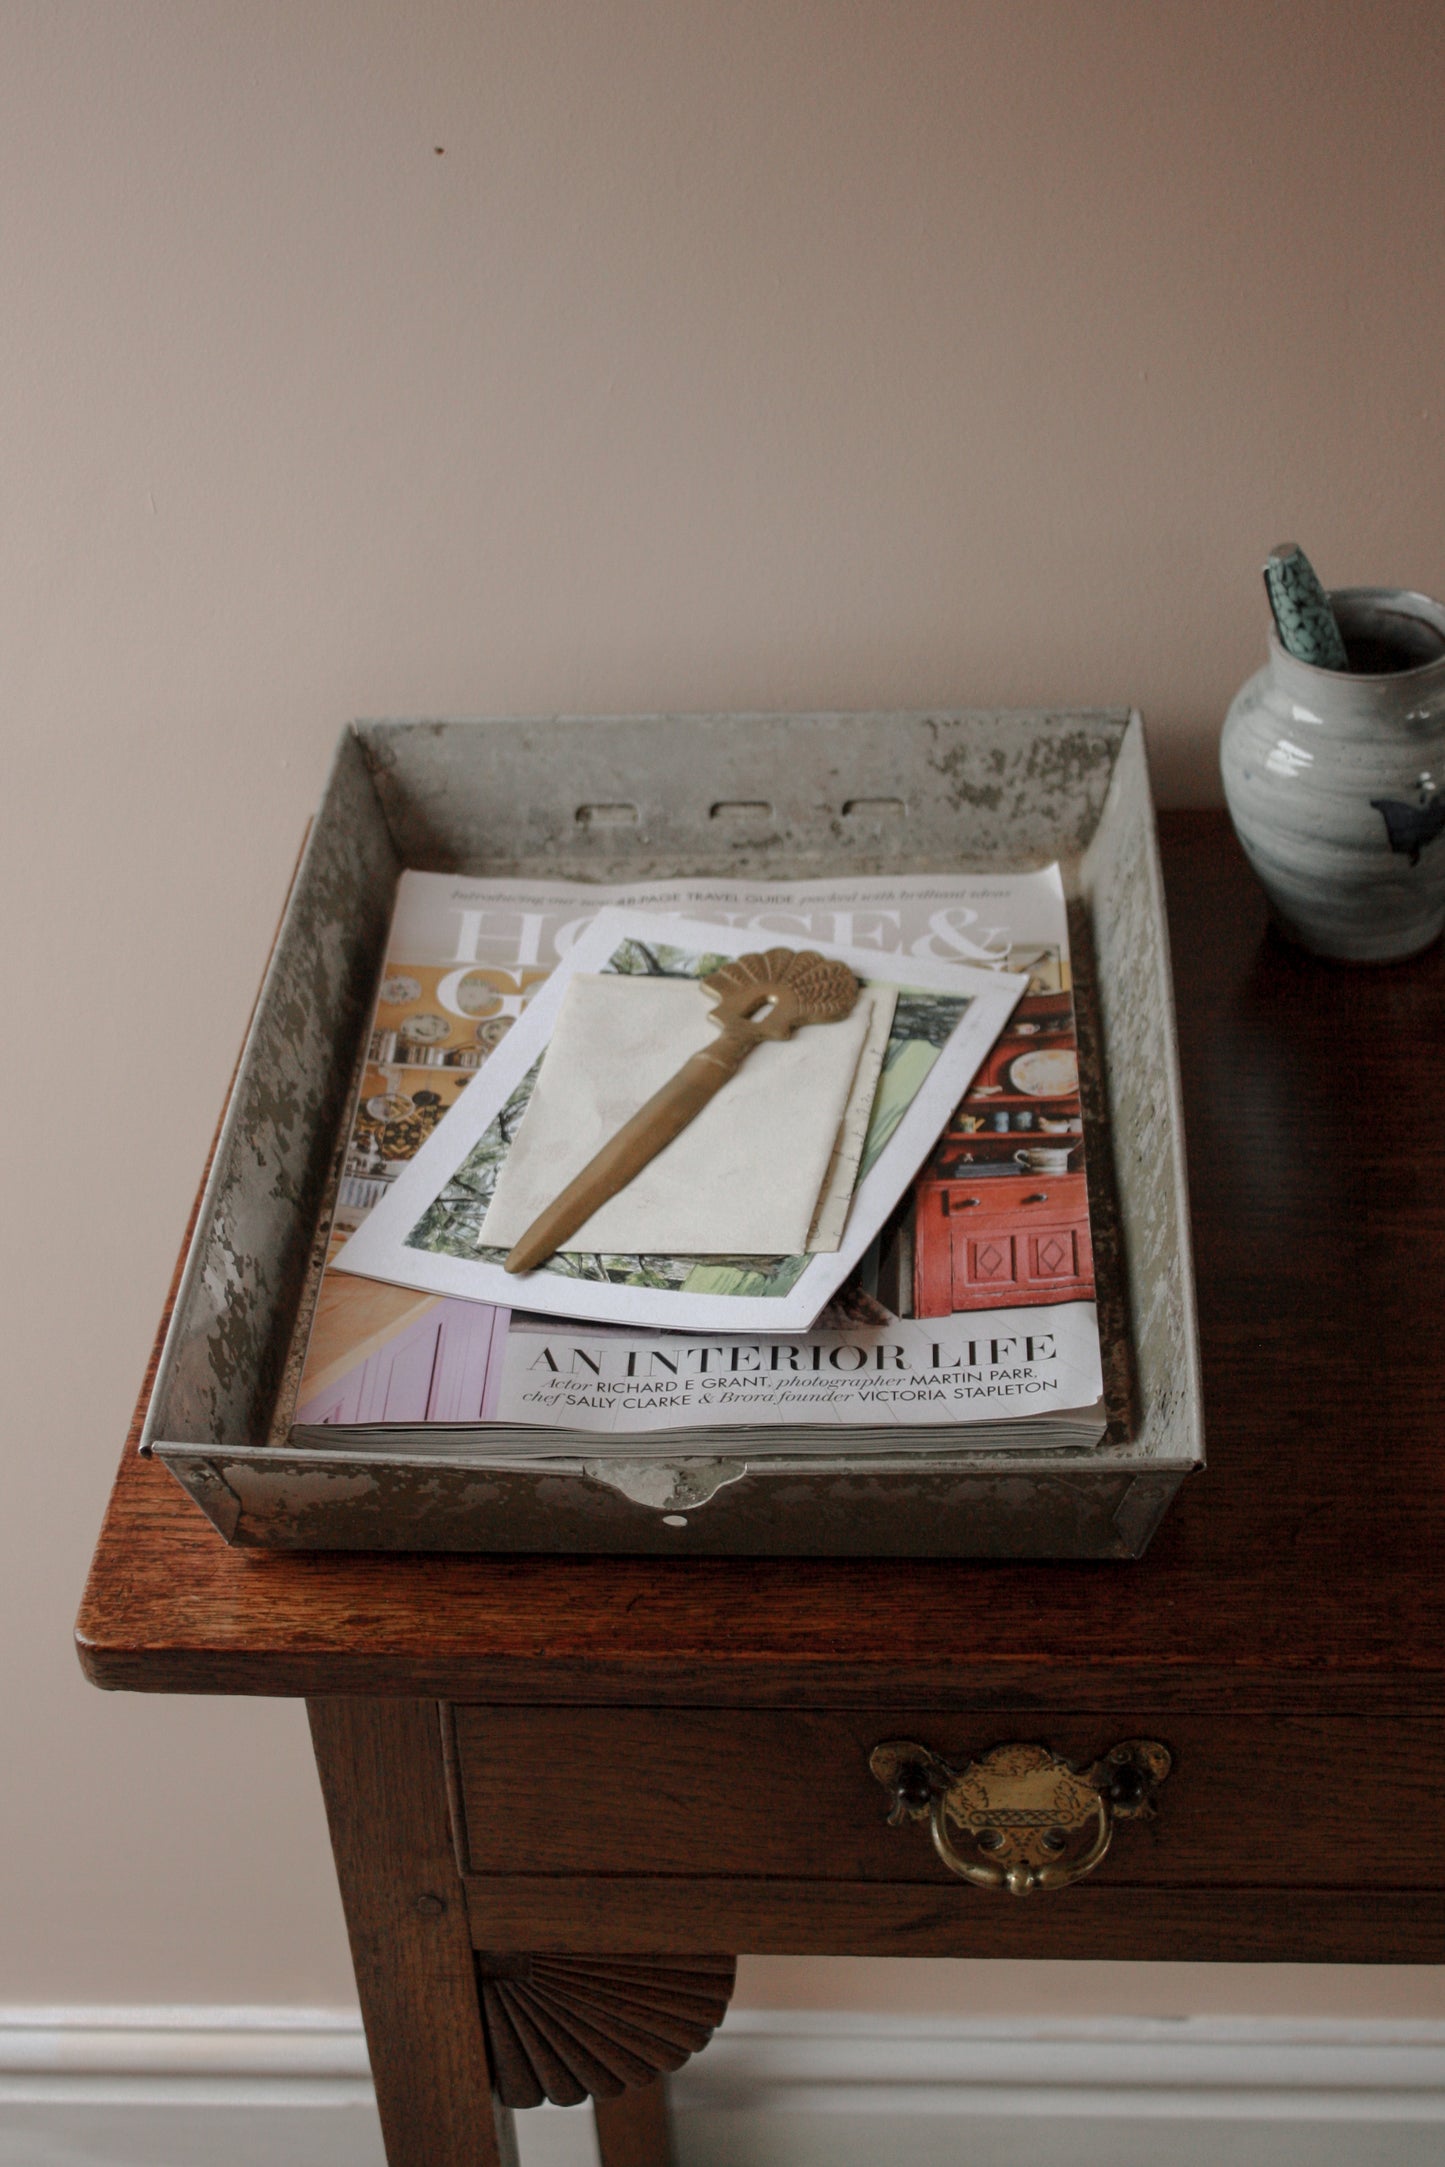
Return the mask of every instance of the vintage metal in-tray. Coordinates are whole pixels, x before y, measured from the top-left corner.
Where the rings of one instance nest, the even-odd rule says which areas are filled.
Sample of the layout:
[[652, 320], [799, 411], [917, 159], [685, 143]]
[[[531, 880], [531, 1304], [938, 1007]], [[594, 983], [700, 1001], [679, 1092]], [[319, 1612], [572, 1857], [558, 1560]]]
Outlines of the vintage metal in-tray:
[[[264, 1547], [1131, 1558], [1142, 1551], [1183, 1478], [1203, 1461], [1199, 1386], [1167, 940], [1140, 722], [1124, 714], [923, 714], [357, 724], [344, 732], [271, 959], [217, 1149], [151, 1403], [145, 1438], [230, 1541]], [[1082, 1078], [1109, 1425], [1103, 1444], [1081, 1451], [977, 1449], [941, 1434], [937, 1452], [624, 1463], [574, 1459], [529, 1465], [272, 1442], [289, 1359], [303, 1340], [316, 1236], [401, 868], [617, 880], [697, 873], [762, 878], [1024, 867], [1059, 859], [1069, 888], [1081, 1041], [1093, 1048]]]

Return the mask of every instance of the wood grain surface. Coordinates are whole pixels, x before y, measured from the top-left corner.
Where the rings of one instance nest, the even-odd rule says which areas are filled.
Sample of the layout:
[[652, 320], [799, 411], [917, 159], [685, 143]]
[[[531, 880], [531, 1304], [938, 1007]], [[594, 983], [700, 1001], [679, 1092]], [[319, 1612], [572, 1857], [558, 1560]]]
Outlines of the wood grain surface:
[[[891, 1799], [868, 1770], [871, 1748], [901, 1732], [890, 1707], [852, 1712], [554, 1708], [457, 1709], [457, 1794], [461, 1810], [464, 1872], [470, 1876], [624, 1876], [697, 1882], [717, 1876], [958, 1887], [932, 1848], [926, 1823], [888, 1824]], [[1142, 1705], [1122, 1719], [1070, 1710], [1012, 1710], [970, 1720], [938, 1711], [915, 1711], [902, 1733], [958, 1767], [1003, 1742], [1038, 1742], [1085, 1768], [1130, 1734], [1165, 1743], [1173, 1760], [1153, 1817], [1121, 1821], [1091, 1886], [1445, 1889], [1440, 1800], [1445, 1799], [1445, 1735], [1437, 1718], [1200, 1715]]]
[[439, 1722], [436, 1706], [411, 1700], [313, 1700], [309, 1715], [357, 1982], [389, 2167], [518, 2167], [512, 2116], [492, 2095], [471, 1943], [448, 1823]]
[[661, 2082], [623, 2094], [613, 2100], [596, 2100], [594, 2108], [600, 2167], [669, 2167], [674, 2157], [670, 2139], [666, 2088]]
[[483, 2023], [496, 2093], [508, 2106], [526, 2109], [548, 2099], [561, 2106], [618, 2098], [632, 2089], [652, 2087], [706, 2046], [725, 2013], [736, 1981], [736, 1958], [692, 1953], [667, 1962], [632, 1955], [511, 1953], [483, 1950], [476, 1955]]
[[1167, 815], [1162, 823], [1186, 1101], [1210, 1468], [1187, 1483], [1143, 1562], [1078, 1564], [252, 1554], [229, 1550], [164, 1470], [127, 1444], [79, 1619], [79, 1649], [86, 1672], [100, 1686], [167, 1691], [412, 1695], [468, 1700], [890, 1707], [893, 1712], [994, 1707], [1384, 1713], [1445, 1705], [1445, 1336], [1439, 1328], [1445, 1246], [1445, 949], [1390, 967], [1353, 970], [1308, 959], [1267, 931], [1265, 907], [1221, 815]]
[[495, 1945], [509, 1940], [539, 1950], [637, 1952], [653, 1959], [723, 1938], [747, 1953], [868, 1957], [1381, 1963], [1445, 1962], [1445, 1895], [1437, 1891], [1116, 1887], [1095, 1876], [1072, 1888], [1021, 1901], [954, 1880], [938, 1888], [883, 1883], [712, 1878], [707, 1882], [638, 1877], [520, 1877], [469, 1882], [467, 1896], [474, 1938]]

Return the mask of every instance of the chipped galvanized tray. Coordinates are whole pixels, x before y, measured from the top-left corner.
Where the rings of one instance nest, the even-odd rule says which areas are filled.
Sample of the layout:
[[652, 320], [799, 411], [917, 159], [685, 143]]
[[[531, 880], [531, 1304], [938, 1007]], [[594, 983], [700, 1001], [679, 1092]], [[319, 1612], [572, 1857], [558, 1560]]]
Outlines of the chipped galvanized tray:
[[[1141, 722], [1125, 714], [932, 713], [355, 724], [344, 733], [277, 939], [233, 1090], [151, 1400], [142, 1448], [160, 1456], [230, 1543], [287, 1548], [1131, 1558], [1140, 1554], [1203, 1445], [1179, 1091], [1165, 922]], [[1059, 858], [1070, 890], [1081, 1047], [1093, 1089], [1084, 1113], [1109, 1423], [1103, 1444], [1085, 1451], [965, 1451], [622, 1464], [575, 1459], [527, 1467], [470, 1459], [298, 1448], [285, 1440], [291, 1387], [315, 1292], [317, 1240], [400, 869], [615, 880], [703, 873], [751, 877], [1022, 868]]]

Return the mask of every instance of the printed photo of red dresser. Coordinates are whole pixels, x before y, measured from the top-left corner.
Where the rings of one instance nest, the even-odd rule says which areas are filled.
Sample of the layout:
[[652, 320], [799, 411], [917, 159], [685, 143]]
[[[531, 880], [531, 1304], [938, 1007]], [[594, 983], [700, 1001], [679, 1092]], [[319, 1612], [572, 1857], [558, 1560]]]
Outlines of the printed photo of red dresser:
[[1068, 990], [1026, 994], [943, 1135], [915, 1188], [914, 1314], [923, 1317], [1093, 1299], [1095, 1291], [1083, 1157], [1083, 1135], [1073, 1003]]

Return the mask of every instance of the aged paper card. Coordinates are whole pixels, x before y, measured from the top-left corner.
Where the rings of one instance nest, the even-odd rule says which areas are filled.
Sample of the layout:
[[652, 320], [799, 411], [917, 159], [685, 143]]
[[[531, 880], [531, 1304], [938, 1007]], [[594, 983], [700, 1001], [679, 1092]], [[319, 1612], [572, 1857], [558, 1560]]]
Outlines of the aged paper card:
[[[561, 1246], [567, 1251], [683, 1255], [793, 1255], [805, 1250], [873, 1013], [862, 1000], [842, 1021], [802, 1026], [786, 1041], [764, 1042], [680, 1134]], [[716, 1039], [707, 990], [693, 978], [580, 973], [569, 982], [533, 1092], [500, 1174], [480, 1235], [488, 1247], [510, 1248], [570, 1181], [687, 1059]]]

